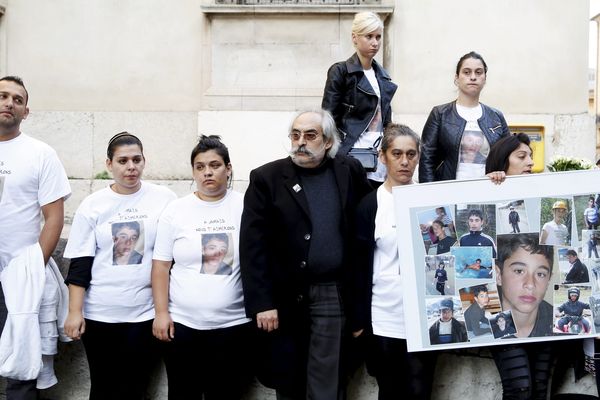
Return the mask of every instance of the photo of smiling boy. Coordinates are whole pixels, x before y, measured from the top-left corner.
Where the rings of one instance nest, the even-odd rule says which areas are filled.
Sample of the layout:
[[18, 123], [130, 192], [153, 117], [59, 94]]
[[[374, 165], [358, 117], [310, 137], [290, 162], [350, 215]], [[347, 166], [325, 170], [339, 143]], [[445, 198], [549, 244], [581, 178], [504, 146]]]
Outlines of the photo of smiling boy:
[[554, 263], [554, 250], [552, 246], [540, 245], [538, 233], [529, 234], [514, 234], [498, 236], [498, 255], [496, 261], [496, 278], [503, 311], [510, 310], [518, 332], [516, 337], [535, 337], [552, 335], [553, 315], [553, 306], [544, 299], [551, 280]]
[[572, 200], [565, 199], [541, 198], [541, 210], [540, 221], [549, 221], [544, 223], [541, 230], [539, 244], [562, 246], [571, 246], [571, 215], [569, 210], [572, 209]]

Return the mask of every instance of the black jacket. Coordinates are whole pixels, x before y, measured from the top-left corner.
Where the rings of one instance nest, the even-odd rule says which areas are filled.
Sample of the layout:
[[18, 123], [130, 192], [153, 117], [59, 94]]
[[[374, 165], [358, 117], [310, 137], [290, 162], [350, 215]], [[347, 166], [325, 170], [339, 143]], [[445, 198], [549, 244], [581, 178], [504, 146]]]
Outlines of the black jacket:
[[[459, 321], [452, 317], [452, 327], [451, 332], [452, 338], [450, 343], [454, 343], [467, 342], [468, 338], [465, 326], [463, 322]], [[430, 343], [431, 345], [442, 344], [440, 341], [439, 329], [440, 323], [440, 319], [437, 319], [432, 325], [429, 329]]]
[[[359, 137], [366, 130], [374, 115], [378, 102], [378, 98], [364, 73], [363, 68], [356, 53], [345, 61], [335, 63], [329, 68], [322, 101], [322, 108], [331, 112], [341, 135], [342, 143], [338, 154], [347, 154]], [[379, 85], [381, 97], [381, 111], [384, 128], [391, 120], [391, 101], [397, 89], [397, 85], [392, 82], [390, 76], [374, 59], [372, 65]]]
[[[455, 101], [433, 108], [425, 124], [422, 135], [422, 149], [419, 166], [419, 182], [429, 182], [455, 179], [457, 170], [460, 145], [466, 122], [457, 112]], [[503, 115], [500, 111], [482, 104], [482, 117], [477, 121], [490, 146], [510, 133]]]
[[[281, 329], [294, 329], [294, 325], [301, 321], [307, 305], [305, 300], [310, 282], [309, 269], [307, 265], [312, 230], [319, 228], [318, 222], [314, 224], [311, 220], [308, 202], [292, 160], [288, 157], [267, 164], [251, 172], [249, 186], [245, 194], [241, 224], [240, 253], [241, 274], [247, 315], [253, 319], [257, 313], [268, 310], [277, 309]], [[363, 196], [371, 190], [364, 171], [359, 162], [352, 158], [344, 156], [337, 156], [330, 161], [336, 178], [337, 188], [331, 188], [339, 191], [342, 210], [342, 232], [347, 236], [343, 239], [345, 243], [344, 266], [350, 262], [351, 239], [354, 235], [354, 214], [358, 203]], [[349, 279], [349, 268], [345, 267], [341, 281]]]
[[589, 283], [589, 276], [587, 268], [578, 258], [573, 264], [573, 265], [566, 275], [564, 283], [566, 284], [579, 283]]

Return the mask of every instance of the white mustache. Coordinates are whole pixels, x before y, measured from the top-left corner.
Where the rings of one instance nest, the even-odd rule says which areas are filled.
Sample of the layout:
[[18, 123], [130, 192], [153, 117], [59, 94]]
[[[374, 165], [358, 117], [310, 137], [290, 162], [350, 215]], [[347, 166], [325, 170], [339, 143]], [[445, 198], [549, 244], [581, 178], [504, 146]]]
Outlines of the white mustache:
[[292, 156], [294, 156], [298, 154], [305, 154], [309, 156], [314, 156], [314, 153], [311, 151], [307, 149], [305, 145], [302, 145], [295, 148], [292, 148], [289, 153]]
[[[292, 148], [289, 152], [289, 156], [294, 156], [298, 154], [304, 154], [310, 156], [315, 156], [315, 153], [307, 148], [306, 145], [302, 145], [295, 148]], [[326, 143], [322, 143], [321, 148], [318, 150], [321, 151], [326, 147]]]

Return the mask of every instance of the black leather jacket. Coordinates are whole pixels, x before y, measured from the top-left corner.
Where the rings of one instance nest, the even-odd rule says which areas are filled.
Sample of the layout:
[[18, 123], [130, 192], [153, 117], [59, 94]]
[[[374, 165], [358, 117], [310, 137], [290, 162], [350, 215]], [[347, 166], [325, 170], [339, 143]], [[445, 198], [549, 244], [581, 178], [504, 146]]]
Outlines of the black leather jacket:
[[[356, 53], [345, 61], [335, 63], [329, 68], [321, 107], [331, 112], [335, 120], [337, 127], [340, 132], [342, 141], [339, 154], [347, 154], [359, 137], [367, 128], [373, 117], [377, 106], [378, 98], [364, 73], [363, 68]], [[383, 121], [383, 127], [391, 121], [391, 101], [398, 86], [392, 82], [388, 74], [374, 59], [372, 65], [379, 85], [381, 97], [381, 110]]]
[[[419, 183], [457, 179], [456, 175], [460, 145], [466, 122], [457, 112], [455, 101], [433, 108], [424, 127], [422, 135], [422, 151], [419, 166]], [[502, 113], [496, 109], [482, 104], [482, 117], [477, 121], [480, 127], [490, 146], [491, 146], [501, 138], [509, 134], [509, 129]]]

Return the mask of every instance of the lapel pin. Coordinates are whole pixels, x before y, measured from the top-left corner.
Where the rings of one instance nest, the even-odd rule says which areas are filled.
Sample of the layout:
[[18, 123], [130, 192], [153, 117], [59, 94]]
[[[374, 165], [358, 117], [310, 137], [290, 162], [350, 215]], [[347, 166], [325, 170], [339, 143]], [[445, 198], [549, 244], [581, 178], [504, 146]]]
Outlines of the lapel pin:
[[293, 189], [296, 193], [297, 192], [301, 191], [301, 186], [299, 184], [295, 184], [293, 187]]

